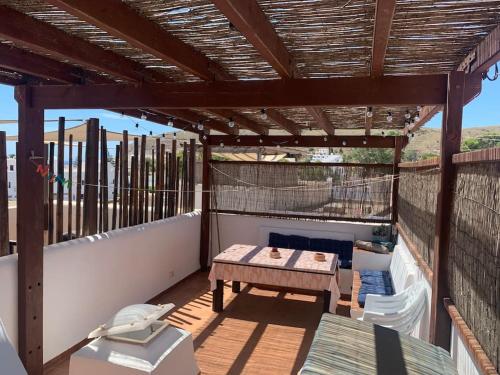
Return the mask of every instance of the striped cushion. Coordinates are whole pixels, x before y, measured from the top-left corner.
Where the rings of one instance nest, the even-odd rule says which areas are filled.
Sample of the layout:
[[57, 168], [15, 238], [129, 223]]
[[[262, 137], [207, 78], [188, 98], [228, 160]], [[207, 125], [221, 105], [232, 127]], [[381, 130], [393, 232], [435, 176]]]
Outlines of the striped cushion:
[[381, 374], [402, 375], [454, 375], [458, 374], [453, 362], [447, 351], [428, 343], [383, 327], [331, 314], [324, 314], [317, 330], [308, 355], [300, 374], [305, 375], [350, 375], [354, 374], [363, 375]]

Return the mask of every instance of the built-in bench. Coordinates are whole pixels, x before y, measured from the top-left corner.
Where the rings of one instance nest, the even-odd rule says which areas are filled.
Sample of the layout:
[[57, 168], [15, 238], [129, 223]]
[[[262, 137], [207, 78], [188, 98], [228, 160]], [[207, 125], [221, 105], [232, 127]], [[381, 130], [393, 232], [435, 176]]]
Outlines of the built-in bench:
[[[414, 261], [397, 245], [390, 259], [390, 263], [386, 269], [377, 268], [373, 269], [369, 267], [369, 262], [364, 261], [364, 268], [353, 270], [353, 281], [351, 301], [351, 317], [356, 319], [362, 316], [365, 299], [367, 294], [388, 295], [392, 295], [401, 292], [416, 281], [416, 271]], [[375, 259], [381, 254], [371, 253]], [[367, 259], [370, 257], [370, 253], [364, 254]]]
[[270, 232], [269, 235], [269, 241], [268, 245], [271, 247], [286, 248], [300, 250], [304, 250], [317, 251], [327, 253], [336, 253], [339, 257], [339, 267], [345, 269], [352, 269], [353, 246], [353, 242], [349, 241], [321, 238], [310, 238], [305, 236], [295, 235], [286, 235], [274, 232]]

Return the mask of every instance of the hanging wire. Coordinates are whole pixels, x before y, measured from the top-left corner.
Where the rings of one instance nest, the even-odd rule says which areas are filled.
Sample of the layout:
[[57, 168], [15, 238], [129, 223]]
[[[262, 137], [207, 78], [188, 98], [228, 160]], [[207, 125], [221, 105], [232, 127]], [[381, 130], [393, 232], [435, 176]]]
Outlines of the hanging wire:
[[499, 75], [499, 72], [498, 63], [495, 63], [495, 71], [493, 77], [490, 77], [488, 73], [489, 72], [486, 72], [482, 73], [482, 79], [484, 80], [486, 79], [490, 81], [494, 81], [498, 79]]

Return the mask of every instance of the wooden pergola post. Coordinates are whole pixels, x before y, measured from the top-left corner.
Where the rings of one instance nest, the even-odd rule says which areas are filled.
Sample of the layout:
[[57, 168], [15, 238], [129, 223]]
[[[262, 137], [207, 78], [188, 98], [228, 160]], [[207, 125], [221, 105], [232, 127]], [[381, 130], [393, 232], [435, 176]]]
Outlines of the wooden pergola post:
[[431, 311], [430, 342], [449, 350], [450, 346], [451, 320], [444, 306], [444, 298], [449, 297], [448, 267], [449, 245], [449, 235], [453, 197], [455, 170], [452, 161], [453, 154], [460, 153], [463, 108], [464, 98], [464, 82], [465, 74], [461, 71], [449, 73], [447, 95], [447, 102], [444, 109], [441, 137], [440, 168], [440, 180], [437, 201], [435, 236], [434, 250], [432, 292]]
[[399, 164], [401, 161], [401, 156], [403, 144], [403, 140], [401, 136], [397, 136], [395, 139], [394, 157], [393, 168], [392, 191], [392, 201], [391, 220], [393, 225], [395, 225], [397, 221], [398, 211], [398, 205], [399, 183], [399, 175], [400, 171]]
[[43, 373], [43, 244], [44, 238], [43, 179], [36, 171], [36, 164], [44, 164], [44, 116], [43, 109], [33, 107], [31, 101], [31, 86], [18, 86], [15, 90], [15, 97], [18, 103], [19, 139], [17, 158], [17, 240], [18, 262], [18, 319], [19, 355], [29, 375], [38, 375]]
[[9, 232], [8, 217], [9, 219], [8, 210], [8, 181], [7, 164], [6, 141], [6, 133], [0, 130], [0, 223], [3, 223], [0, 226], [0, 257], [9, 254]]
[[202, 178], [202, 202], [201, 225], [200, 248], [200, 267], [202, 271], [207, 270], [210, 244], [210, 197], [211, 199], [210, 191], [211, 187], [210, 174], [210, 146], [205, 141], [203, 144]]

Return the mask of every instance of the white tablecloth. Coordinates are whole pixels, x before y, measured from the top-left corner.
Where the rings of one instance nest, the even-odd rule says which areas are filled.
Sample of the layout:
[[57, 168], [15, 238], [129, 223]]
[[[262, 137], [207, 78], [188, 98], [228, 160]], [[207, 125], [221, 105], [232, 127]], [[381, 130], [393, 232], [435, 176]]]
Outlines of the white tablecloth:
[[216, 289], [216, 280], [228, 280], [279, 286], [321, 291], [327, 290], [331, 292], [329, 311], [335, 313], [340, 293], [337, 283], [336, 276], [338, 257], [334, 254], [325, 254], [326, 261], [320, 262], [314, 260], [315, 252], [286, 249], [279, 249], [281, 258], [275, 260], [269, 256], [271, 248], [252, 245], [238, 245], [232, 246], [220, 254], [214, 259], [209, 277], [212, 291]]

